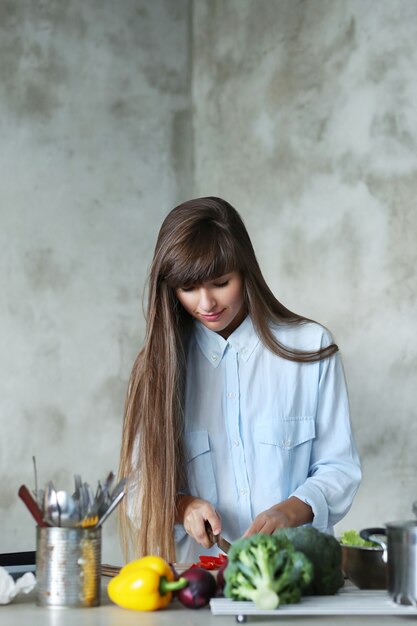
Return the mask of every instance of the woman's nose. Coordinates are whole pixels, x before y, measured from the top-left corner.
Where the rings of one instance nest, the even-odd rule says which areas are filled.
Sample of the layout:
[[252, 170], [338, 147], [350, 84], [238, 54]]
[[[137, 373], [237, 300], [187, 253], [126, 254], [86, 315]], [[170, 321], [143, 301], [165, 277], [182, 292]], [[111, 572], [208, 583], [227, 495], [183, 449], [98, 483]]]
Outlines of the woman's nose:
[[216, 303], [210, 290], [206, 289], [200, 289], [199, 296], [199, 307], [202, 311], [209, 312], [215, 307]]

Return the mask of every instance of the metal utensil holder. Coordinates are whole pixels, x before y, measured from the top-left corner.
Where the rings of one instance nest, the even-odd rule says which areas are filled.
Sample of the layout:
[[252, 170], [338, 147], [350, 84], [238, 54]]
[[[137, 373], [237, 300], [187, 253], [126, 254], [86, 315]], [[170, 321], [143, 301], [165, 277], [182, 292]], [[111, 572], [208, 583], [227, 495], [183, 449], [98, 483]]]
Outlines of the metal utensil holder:
[[38, 606], [61, 607], [91, 607], [100, 605], [101, 545], [101, 528], [76, 528], [50, 527], [42, 528], [37, 526], [37, 535], [36, 566], [37, 590], [37, 602]]

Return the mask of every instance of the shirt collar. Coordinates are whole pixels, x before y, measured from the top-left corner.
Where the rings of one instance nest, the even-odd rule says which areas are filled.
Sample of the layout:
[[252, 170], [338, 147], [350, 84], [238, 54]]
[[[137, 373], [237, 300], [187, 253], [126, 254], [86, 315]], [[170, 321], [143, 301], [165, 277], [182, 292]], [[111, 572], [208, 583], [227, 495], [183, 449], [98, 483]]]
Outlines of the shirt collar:
[[200, 321], [195, 321], [194, 326], [194, 335], [199, 347], [204, 355], [213, 367], [217, 367], [221, 361], [227, 349], [235, 351], [243, 361], [248, 361], [255, 348], [259, 342], [259, 338], [254, 328], [250, 316], [247, 316], [234, 332], [229, 336], [227, 340], [217, 333], [208, 329]]

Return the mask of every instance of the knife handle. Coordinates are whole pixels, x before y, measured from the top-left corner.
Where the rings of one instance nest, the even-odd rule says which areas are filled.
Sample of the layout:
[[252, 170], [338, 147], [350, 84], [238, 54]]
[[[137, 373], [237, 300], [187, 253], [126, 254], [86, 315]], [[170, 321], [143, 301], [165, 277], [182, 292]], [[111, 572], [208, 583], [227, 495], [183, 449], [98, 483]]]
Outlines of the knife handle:
[[18, 491], [18, 495], [23, 501], [35, 520], [40, 527], [46, 527], [47, 525], [43, 518], [42, 513], [36, 501], [26, 486], [22, 485]]
[[207, 519], [205, 522], [205, 526], [206, 532], [210, 542], [214, 544], [217, 544], [216, 539], [213, 533], [213, 531], [209, 521]]

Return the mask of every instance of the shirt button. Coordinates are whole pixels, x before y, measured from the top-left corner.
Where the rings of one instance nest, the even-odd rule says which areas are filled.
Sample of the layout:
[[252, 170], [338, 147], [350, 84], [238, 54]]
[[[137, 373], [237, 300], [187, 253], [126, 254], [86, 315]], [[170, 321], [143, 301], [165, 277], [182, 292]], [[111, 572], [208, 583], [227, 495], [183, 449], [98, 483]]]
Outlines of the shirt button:
[[240, 493], [243, 497], [246, 493], [246, 490], [243, 488], [241, 490], [240, 488]]
[[234, 392], [230, 392], [229, 394], [228, 392], [228, 396], [230, 399], [234, 399], [236, 396], [236, 394]]
[[234, 440], [233, 442], [233, 446], [236, 447], [240, 446], [239, 445], [239, 441], [238, 440]]
[[218, 355], [214, 354], [211, 355], [211, 359], [214, 363], [215, 362], [218, 360]]

